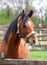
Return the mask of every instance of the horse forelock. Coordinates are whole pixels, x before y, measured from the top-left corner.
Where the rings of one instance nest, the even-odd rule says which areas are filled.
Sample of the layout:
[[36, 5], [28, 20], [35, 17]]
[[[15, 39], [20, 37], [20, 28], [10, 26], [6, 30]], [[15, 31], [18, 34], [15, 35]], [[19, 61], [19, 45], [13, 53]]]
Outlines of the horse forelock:
[[28, 14], [26, 13], [23, 18], [22, 25], [23, 27], [27, 21], [28, 17]]

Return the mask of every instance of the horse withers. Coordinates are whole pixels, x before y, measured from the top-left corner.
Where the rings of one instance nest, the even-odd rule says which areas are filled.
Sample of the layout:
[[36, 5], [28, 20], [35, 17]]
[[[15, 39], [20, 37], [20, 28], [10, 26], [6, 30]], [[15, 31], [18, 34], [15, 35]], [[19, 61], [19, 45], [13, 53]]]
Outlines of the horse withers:
[[33, 13], [32, 9], [28, 14], [24, 12], [24, 9], [21, 14], [16, 17], [15, 19], [10, 25], [3, 40], [0, 47], [0, 52], [3, 52], [5, 57], [6, 58], [19, 59], [30, 59], [30, 55], [29, 44], [26, 43], [31, 43], [32, 44], [36, 42], [36, 33], [34, 31], [34, 24], [31, 19], [31, 17]]

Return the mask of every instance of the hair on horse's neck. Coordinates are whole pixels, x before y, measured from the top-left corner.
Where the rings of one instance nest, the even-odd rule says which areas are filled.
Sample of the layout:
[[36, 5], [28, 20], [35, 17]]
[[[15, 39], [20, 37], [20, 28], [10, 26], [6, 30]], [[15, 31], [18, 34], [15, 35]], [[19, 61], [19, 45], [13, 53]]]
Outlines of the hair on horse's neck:
[[14, 44], [18, 43], [19, 39], [20, 39], [18, 35], [19, 34], [15, 34], [14, 39], [13, 37], [13, 42]]
[[20, 39], [18, 35], [19, 34], [13, 34], [12, 32], [12, 41], [11, 39], [8, 43], [8, 51], [12, 51], [10, 50], [14, 48], [14, 47], [18, 47], [19, 45], [19, 43], [18, 43]]

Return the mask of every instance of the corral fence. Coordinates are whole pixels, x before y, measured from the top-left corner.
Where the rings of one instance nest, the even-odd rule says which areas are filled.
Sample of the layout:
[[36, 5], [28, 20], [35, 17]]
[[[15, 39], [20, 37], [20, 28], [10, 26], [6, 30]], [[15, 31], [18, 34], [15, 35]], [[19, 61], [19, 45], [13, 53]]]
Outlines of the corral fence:
[[[35, 27], [35, 31], [39, 34], [36, 36], [41, 37], [47, 37], [47, 27]], [[0, 26], [0, 36], [4, 36], [8, 28], [8, 26]], [[47, 39], [43, 40], [44, 39], [40, 40], [38, 41], [47, 41]], [[41, 30], [42, 34], [40, 36], [40, 32]]]
[[[37, 32], [38, 41], [40, 42], [35, 46], [38, 47], [43, 47], [41, 48], [45, 47], [47, 50], [47, 27], [35, 27], [35, 31]], [[8, 26], [0, 26], [0, 42], [2, 42], [2, 38], [3, 39], [8, 28]]]

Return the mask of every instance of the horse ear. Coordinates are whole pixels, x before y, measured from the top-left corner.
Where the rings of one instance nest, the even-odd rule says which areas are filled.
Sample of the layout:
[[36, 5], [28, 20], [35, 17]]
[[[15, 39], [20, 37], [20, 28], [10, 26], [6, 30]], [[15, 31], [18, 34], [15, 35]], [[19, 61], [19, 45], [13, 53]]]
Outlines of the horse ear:
[[24, 15], [24, 9], [21, 14], [22, 18]]
[[31, 10], [28, 15], [30, 18], [33, 14], [33, 10]]

